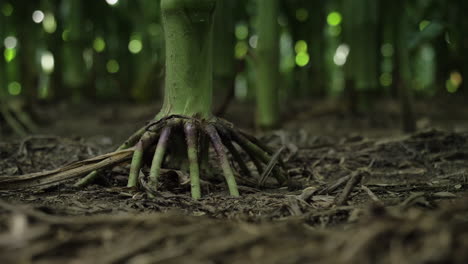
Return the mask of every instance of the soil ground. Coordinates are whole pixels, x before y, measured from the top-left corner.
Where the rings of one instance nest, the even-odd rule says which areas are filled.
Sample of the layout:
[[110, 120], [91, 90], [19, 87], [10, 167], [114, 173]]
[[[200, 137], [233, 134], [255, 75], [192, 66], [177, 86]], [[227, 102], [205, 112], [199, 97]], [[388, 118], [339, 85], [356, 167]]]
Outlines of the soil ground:
[[[337, 103], [308, 103], [296, 109], [290, 109], [282, 130], [256, 135], [273, 148], [286, 147], [282, 154], [291, 181], [285, 187], [264, 189], [241, 185], [241, 198], [230, 198], [222, 181], [205, 183], [202, 200], [191, 200], [188, 185], [168, 177], [160, 195], [151, 199], [142, 191], [125, 187], [128, 163], [107, 171], [96, 183], [82, 189], [74, 188], [71, 182], [45, 189], [0, 190], [0, 263], [286, 263], [468, 263], [468, 126], [466, 105], [418, 104], [417, 111], [419, 132], [409, 135], [400, 134], [398, 109], [392, 102], [383, 102], [373, 114], [350, 117]], [[0, 177], [47, 170], [110, 151], [156, 112], [157, 106], [108, 105], [99, 107], [89, 106], [74, 107], [56, 106], [43, 108], [40, 115], [55, 122], [43, 125], [42, 134], [20, 139], [3, 137], [0, 141]], [[252, 123], [249, 107], [233, 106], [225, 117], [249, 131]], [[185, 177], [183, 173], [170, 174]]]

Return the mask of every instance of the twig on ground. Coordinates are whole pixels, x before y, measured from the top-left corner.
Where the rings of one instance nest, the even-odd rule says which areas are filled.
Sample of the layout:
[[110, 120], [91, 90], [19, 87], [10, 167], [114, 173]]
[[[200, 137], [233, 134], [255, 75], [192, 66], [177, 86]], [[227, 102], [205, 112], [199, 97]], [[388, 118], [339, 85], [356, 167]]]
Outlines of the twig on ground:
[[336, 190], [340, 187], [347, 182], [348, 182], [351, 177], [351, 175], [348, 175], [339, 179], [333, 184], [330, 186], [326, 187], [320, 191], [317, 193], [321, 195], [324, 194], [328, 194]]
[[365, 191], [371, 199], [372, 200], [377, 203], [381, 204], [382, 202], [374, 193], [373, 191], [372, 193], [372, 189], [371, 191], [367, 186], [363, 185], [361, 185], [361, 189]]
[[358, 170], [351, 174], [351, 176], [342, 192], [335, 200], [335, 204], [339, 206], [344, 205], [347, 201], [350, 195], [353, 190], [361, 181], [363, 177], [367, 172], [367, 174], [369, 173], [365, 170]]
[[285, 147], [286, 146], [282, 146], [272, 157], [270, 161], [265, 169], [262, 174], [260, 178], [258, 183], [259, 187], [262, 187], [269, 176], [273, 170], [278, 161], [280, 157], [280, 154], [284, 151]]

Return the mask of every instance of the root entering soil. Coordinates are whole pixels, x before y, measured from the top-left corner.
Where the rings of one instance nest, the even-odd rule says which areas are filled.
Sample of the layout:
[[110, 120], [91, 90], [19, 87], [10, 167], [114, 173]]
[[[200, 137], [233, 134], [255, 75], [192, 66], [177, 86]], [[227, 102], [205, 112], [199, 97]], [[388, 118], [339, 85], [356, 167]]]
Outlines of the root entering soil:
[[[203, 157], [208, 156], [208, 147], [203, 146], [211, 146], [216, 155], [224, 176], [230, 195], [236, 197], [240, 195], [236, 177], [244, 183], [258, 187], [263, 186], [271, 173], [280, 185], [287, 181], [284, 171], [284, 166], [279, 159], [279, 152], [274, 153], [254, 137], [237, 129], [230, 123], [219, 118], [207, 120], [178, 115], [172, 115], [150, 123], [132, 135], [114, 152], [83, 161], [71, 164], [56, 170], [17, 177], [6, 183], [15, 188], [33, 187], [39, 185], [51, 185], [89, 173], [77, 182], [75, 186], [83, 186], [88, 184], [96, 178], [101, 170], [131, 160], [130, 170], [128, 178], [127, 187], [137, 187], [141, 177], [141, 170], [144, 166], [147, 157], [152, 154], [152, 159], [149, 172], [149, 184], [144, 184], [150, 196], [155, 194], [165, 161], [175, 158], [180, 168], [184, 165], [179, 156], [184, 156], [188, 164], [192, 199], [199, 199], [202, 194], [200, 182], [200, 173]], [[245, 152], [255, 166], [259, 176], [255, 179], [240, 152]], [[186, 153], [182, 155], [173, 150], [182, 144], [186, 149]], [[235, 176], [233, 168], [236, 163], [240, 174]], [[181, 142], [177, 135], [182, 135], [186, 142]]]

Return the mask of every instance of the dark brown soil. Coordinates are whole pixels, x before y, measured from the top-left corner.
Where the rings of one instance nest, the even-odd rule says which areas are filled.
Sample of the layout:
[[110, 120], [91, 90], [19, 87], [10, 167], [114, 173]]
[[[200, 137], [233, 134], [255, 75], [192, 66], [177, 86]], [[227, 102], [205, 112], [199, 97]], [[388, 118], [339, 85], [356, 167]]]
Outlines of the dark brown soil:
[[[373, 116], [352, 117], [342, 114], [338, 107], [324, 111], [302, 111], [287, 122], [283, 130], [259, 135], [263, 141], [276, 148], [287, 145], [281, 157], [286, 163], [291, 180], [288, 186], [275, 189], [263, 189], [241, 186], [242, 198], [230, 198], [222, 181], [204, 185], [204, 199], [192, 201], [187, 185], [181, 184], [168, 184], [157, 198], [148, 198], [144, 192], [125, 187], [128, 163], [109, 170], [96, 183], [83, 189], [72, 187], [73, 182], [50, 188], [16, 191], [0, 190], [0, 263], [315, 263], [468, 263], [468, 134], [465, 121], [447, 120], [445, 115], [425, 112], [420, 115], [420, 132], [405, 136], [398, 132], [398, 116], [390, 110]], [[52, 169], [71, 162], [84, 159], [109, 151], [148, 118], [153, 111], [152, 107], [140, 107], [130, 113], [124, 109], [115, 114], [111, 105], [97, 115], [78, 111], [65, 119], [53, 116], [59, 121], [44, 127], [43, 136], [0, 140], [0, 176], [15, 175]], [[242, 126], [250, 124], [244, 120], [242, 109], [228, 114], [229, 118]]]

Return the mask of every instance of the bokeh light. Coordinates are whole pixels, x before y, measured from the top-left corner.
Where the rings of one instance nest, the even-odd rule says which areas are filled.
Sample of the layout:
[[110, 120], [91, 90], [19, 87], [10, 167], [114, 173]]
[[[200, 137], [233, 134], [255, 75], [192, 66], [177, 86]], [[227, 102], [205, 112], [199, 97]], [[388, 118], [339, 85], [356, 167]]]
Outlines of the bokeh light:
[[238, 40], [246, 40], [249, 34], [249, 30], [247, 26], [247, 25], [243, 24], [240, 24], [236, 25], [235, 30], [235, 35]]
[[3, 14], [3, 15], [7, 17], [11, 16], [14, 10], [12, 5], [10, 3], [7, 3], [3, 4], [3, 5], [1, 10]]
[[4, 52], [4, 57], [6, 62], [11, 62], [16, 56], [16, 49], [5, 49]]
[[11, 95], [15, 96], [21, 94], [22, 89], [21, 84], [15, 81], [16, 82], [13, 82], [9, 83], [8, 88], [8, 93]]
[[350, 52], [350, 48], [349, 45], [345, 44], [342, 44], [338, 46], [338, 47], [333, 58], [334, 63], [339, 66], [343, 66], [346, 63], [347, 59], [348, 56]]
[[450, 93], [456, 93], [459, 89], [463, 81], [463, 78], [461, 74], [457, 71], [453, 72], [451, 72], [451, 73], [448, 80], [446, 82], [446, 90]]
[[301, 52], [297, 54], [295, 59], [296, 63], [299, 67], [303, 67], [307, 66], [310, 60], [310, 57], [308, 53], [304, 52]]
[[296, 42], [295, 47], [295, 51], [296, 53], [307, 52], [308, 48], [306, 41], [302, 40], [300, 40]]
[[116, 73], [118, 72], [120, 67], [119, 68], [119, 64], [116, 60], [112, 59], [113, 60], [109, 60], [106, 65], [107, 71], [110, 73]]
[[423, 31], [431, 22], [427, 20], [424, 20], [419, 23], [419, 27], [420, 31]]
[[135, 39], [131, 39], [128, 45], [128, 48], [130, 52], [134, 54], [138, 54], [142, 50], [143, 46], [142, 41], [138, 38], [133, 38]]
[[62, 40], [65, 41], [65, 42], [70, 40], [70, 30], [66, 29], [62, 32]]
[[392, 83], [393, 82], [391, 73], [385, 72], [387, 73], [382, 73], [379, 79], [381, 85], [385, 87], [387, 87], [391, 85]]
[[106, 0], [107, 4], [111, 5], [112, 6], [116, 5], [118, 2], [118, 0]]
[[342, 21], [342, 17], [340, 13], [335, 11], [330, 13], [329, 13], [327, 17], [327, 21], [328, 25], [332, 26], [336, 26], [340, 25]]
[[462, 84], [463, 80], [462, 75], [458, 72], [452, 72], [450, 75], [450, 79], [453, 84], [458, 87]]
[[235, 58], [238, 59], [243, 59], [247, 55], [248, 51], [249, 48], [247, 43], [244, 41], [240, 41], [239, 43], [238, 41], [235, 47]]
[[55, 32], [57, 27], [55, 16], [51, 13], [47, 12], [49, 13], [46, 13], [42, 23], [43, 25], [43, 27], [46, 32], [51, 34]]
[[32, 19], [36, 24], [41, 23], [44, 19], [45, 15], [44, 14], [41, 10], [35, 10], [32, 15]]
[[4, 39], [4, 45], [6, 49], [12, 49], [16, 48], [17, 44], [17, 38], [13, 36], [9, 36]]
[[305, 22], [309, 17], [309, 13], [307, 9], [303, 8], [300, 8], [296, 10], [296, 19], [301, 22]]
[[340, 35], [342, 31], [342, 27], [339, 25], [335, 26], [328, 26], [328, 31], [329, 35], [333, 37], [337, 37], [340, 36]]
[[256, 35], [254, 35], [249, 38], [249, 43], [250, 47], [254, 48], [254, 50], [257, 46], [258, 42], [258, 36]]
[[106, 46], [105, 40], [103, 38], [98, 36], [98, 37], [95, 38], [93, 42], [93, 47], [95, 51], [99, 53], [104, 51]]
[[385, 57], [392, 57], [394, 53], [394, 49], [393, 45], [389, 43], [386, 43], [381, 46], [381, 54]]
[[41, 56], [41, 66], [44, 72], [48, 74], [52, 73], [54, 71], [54, 67], [55, 63], [53, 54], [49, 51], [45, 51]]

